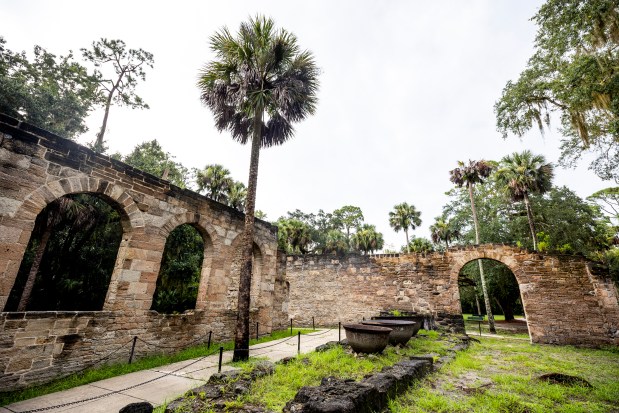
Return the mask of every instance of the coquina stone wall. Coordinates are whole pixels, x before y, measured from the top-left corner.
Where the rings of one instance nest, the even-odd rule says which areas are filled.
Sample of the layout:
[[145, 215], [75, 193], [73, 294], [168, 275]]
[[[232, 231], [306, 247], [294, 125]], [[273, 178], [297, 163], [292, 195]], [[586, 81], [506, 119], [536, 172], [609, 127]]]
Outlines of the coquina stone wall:
[[541, 343], [593, 345], [608, 344], [619, 344], [619, 308], [616, 290], [611, 280], [591, 272], [589, 262], [582, 258], [567, 256], [550, 256], [501, 245], [483, 245], [450, 250], [445, 253], [364, 256], [355, 254], [339, 258], [335, 256], [289, 256], [286, 261], [285, 278], [289, 285], [288, 315], [297, 324], [310, 325], [313, 317], [316, 323], [326, 325], [359, 321], [377, 315], [382, 310], [394, 309], [412, 311], [432, 317], [439, 326], [458, 331], [463, 329], [458, 283], [459, 272], [465, 264], [475, 259], [484, 258], [500, 261], [509, 267], [517, 279], [532, 342]]
[[[33, 312], [0, 314], [0, 391], [27, 385], [79, 369], [115, 350], [110, 360], [128, 358], [126, 349], [117, 350], [136, 336], [152, 345], [137, 343], [137, 355], [173, 350], [195, 342], [206, 342], [209, 330], [213, 340], [231, 339], [236, 315], [239, 268], [236, 259], [245, 217], [240, 212], [188, 190], [184, 190], [156, 177], [45, 131], [0, 115], [0, 310], [4, 307], [13, 285], [38, 214], [53, 200], [68, 194], [87, 193], [102, 197], [122, 215], [123, 234], [103, 309], [95, 312]], [[172, 230], [183, 224], [191, 224], [202, 234], [205, 244], [202, 272], [195, 309], [180, 315], [163, 315], [150, 310], [166, 239]], [[262, 332], [271, 331], [273, 318], [286, 318], [273, 311], [277, 253], [276, 227], [257, 219], [254, 247], [254, 271], [251, 308], [252, 322], [260, 322]]]

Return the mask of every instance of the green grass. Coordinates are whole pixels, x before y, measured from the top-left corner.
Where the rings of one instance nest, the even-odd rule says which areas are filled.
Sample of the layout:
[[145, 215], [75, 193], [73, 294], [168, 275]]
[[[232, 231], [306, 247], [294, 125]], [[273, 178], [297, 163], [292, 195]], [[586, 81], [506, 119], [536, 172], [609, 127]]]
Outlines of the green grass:
[[409, 355], [417, 355], [433, 353], [437, 355], [445, 355], [449, 344], [444, 341], [437, 340], [438, 333], [431, 331], [426, 332], [422, 330], [417, 338], [412, 339], [406, 348], [399, 349], [389, 346], [382, 354], [358, 357], [348, 353], [340, 346], [324, 352], [315, 352], [298, 357], [287, 365], [278, 365], [274, 374], [270, 376], [260, 378], [253, 384], [249, 394], [242, 397], [241, 401], [263, 406], [270, 410], [281, 411], [286, 402], [293, 399], [298, 390], [304, 386], [317, 386], [324, 377], [333, 376], [343, 379], [349, 379], [360, 380], [366, 375], [377, 371], [386, 366], [392, 365], [403, 357]]
[[[515, 332], [502, 328], [500, 324], [496, 326], [498, 336], [499, 335], [506, 336], [525, 339], [529, 339], [529, 335], [528, 332]], [[469, 321], [467, 318], [472, 314], [463, 314], [465, 325], [466, 331], [470, 333], [474, 336], [479, 333], [479, 325], [477, 321]], [[487, 318], [485, 320], [481, 325], [482, 334], [489, 334], [489, 328]], [[494, 315], [495, 321], [504, 321], [505, 319], [504, 315]], [[523, 319], [523, 316], [515, 316], [516, 319]]]
[[[555, 412], [573, 413], [580, 412], [612, 412], [619, 403], [619, 349], [613, 348], [598, 350], [563, 346], [535, 345], [519, 340], [481, 338], [481, 344], [474, 344], [467, 350], [459, 353], [454, 361], [444, 367], [404, 395], [391, 402], [390, 408], [392, 413], [457, 412], [514, 412], [518, 413]], [[544, 373], [560, 373], [578, 376], [592, 384], [593, 388], [546, 383], [536, 378]]]
[[[120, 363], [98, 366], [80, 373], [76, 374], [41, 385], [31, 387], [21, 390], [9, 392], [0, 392], [0, 407], [20, 401], [71, 388], [101, 380], [126, 374], [137, 371], [158, 367], [164, 365], [186, 360], [203, 357], [218, 353], [220, 345], [226, 350], [232, 350], [234, 346], [232, 341], [224, 343], [213, 343], [209, 350], [206, 345], [191, 347], [173, 354], [162, 354], [149, 356], [136, 360], [132, 364]], [[251, 345], [271, 341], [292, 336], [289, 329], [275, 331], [271, 335], [249, 340]], [[313, 333], [311, 329], [293, 329], [292, 335]]]

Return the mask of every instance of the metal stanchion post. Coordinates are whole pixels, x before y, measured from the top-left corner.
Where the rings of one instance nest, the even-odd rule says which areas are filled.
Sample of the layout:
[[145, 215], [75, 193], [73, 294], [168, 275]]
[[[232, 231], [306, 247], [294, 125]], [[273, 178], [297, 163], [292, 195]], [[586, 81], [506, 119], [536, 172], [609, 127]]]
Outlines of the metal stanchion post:
[[219, 350], [219, 358], [218, 369], [218, 373], [221, 373], [222, 366], [223, 352], [224, 348], [222, 347], [220, 347]]
[[315, 321], [313, 316], [312, 319], [312, 330], [315, 330]]
[[208, 341], [207, 345], [207, 349], [210, 349], [211, 343], [212, 331], [209, 331]]
[[290, 319], [290, 335], [292, 335], [293, 325], [293, 321], [294, 320]]
[[300, 354], [301, 338], [301, 333], [299, 330], [298, 335], [298, 354]]
[[134, 336], [131, 350], [129, 358], [128, 364], [131, 364], [133, 358], [136, 345], [137, 339], [139, 337], [135, 336]]
[[256, 322], [256, 340], [258, 340], [259, 336], [259, 324], [260, 323]]
[[338, 322], [338, 341], [341, 341], [341, 322]]

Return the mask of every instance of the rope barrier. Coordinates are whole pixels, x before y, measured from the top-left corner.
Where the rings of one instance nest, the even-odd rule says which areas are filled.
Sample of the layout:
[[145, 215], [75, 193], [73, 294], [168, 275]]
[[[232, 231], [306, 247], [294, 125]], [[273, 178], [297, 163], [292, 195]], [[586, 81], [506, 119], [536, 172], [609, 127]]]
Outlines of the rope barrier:
[[[201, 357], [188, 364], [154, 378], [124, 388], [99, 395], [56, 405], [38, 408], [25, 411], [15, 411], [6, 406], [3, 407], [13, 413], [34, 413], [47, 411], [60, 408], [89, 402], [93, 401], [129, 390], [133, 389], [171, 375], [175, 376], [178, 371], [185, 369], [204, 360], [213, 354], [209, 354]], [[130, 340], [105, 356], [83, 368], [75, 372], [72, 372], [58, 379], [66, 378], [71, 375], [79, 374], [97, 364], [108, 359], [114, 354], [133, 342], [135, 338], [131, 338]], [[257, 351], [267, 349], [287, 342], [295, 338], [300, 339], [296, 336], [292, 336], [287, 338], [265, 346], [252, 348], [244, 349], [236, 349], [247, 351]], [[137, 339], [147, 345], [162, 348], [181, 348], [174, 346], [162, 346], [151, 343], [137, 337]], [[202, 368], [186, 372], [184, 376], [215, 366], [208, 366]], [[306, 336], [318, 336], [326, 334], [333, 330], [327, 330], [320, 333], [307, 334]], [[263, 353], [255, 354], [253, 356], [258, 356], [269, 353], [267, 352]], [[205, 335], [192, 342], [195, 342], [206, 337]]]

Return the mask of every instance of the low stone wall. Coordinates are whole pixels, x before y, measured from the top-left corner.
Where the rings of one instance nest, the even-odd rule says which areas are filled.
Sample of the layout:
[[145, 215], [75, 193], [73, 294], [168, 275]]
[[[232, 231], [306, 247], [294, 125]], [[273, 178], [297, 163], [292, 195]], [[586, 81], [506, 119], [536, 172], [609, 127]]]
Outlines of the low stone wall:
[[137, 336], [134, 359], [151, 354], [172, 353], [188, 346], [207, 342], [211, 330], [213, 343], [233, 339], [233, 328], [237, 313], [228, 311], [217, 314], [208, 314], [198, 311], [175, 315], [162, 315], [152, 311], [129, 316], [106, 311], [94, 312], [44, 312], [0, 313], [0, 373], [0, 391], [12, 390], [44, 382], [87, 367], [105, 358], [102, 363], [128, 362], [133, 337]]

